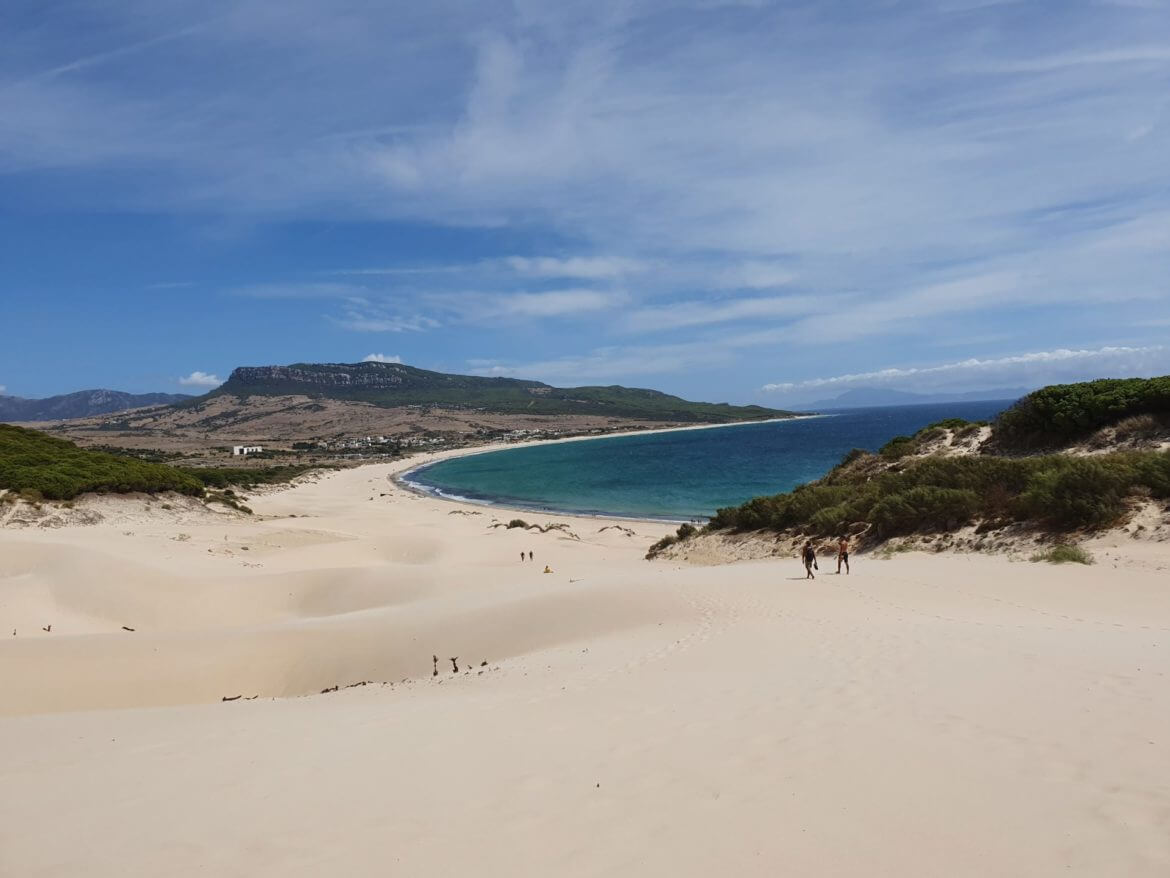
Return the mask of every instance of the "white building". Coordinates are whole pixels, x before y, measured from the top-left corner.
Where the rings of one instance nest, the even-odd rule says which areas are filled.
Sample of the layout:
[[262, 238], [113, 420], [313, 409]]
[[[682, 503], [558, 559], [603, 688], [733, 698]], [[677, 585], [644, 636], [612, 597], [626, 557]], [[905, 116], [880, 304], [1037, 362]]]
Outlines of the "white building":
[[239, 456], [262, 452], [264, 447], [260, 446], [252, 446], [238, 445], [233, 447], [233, 456]]

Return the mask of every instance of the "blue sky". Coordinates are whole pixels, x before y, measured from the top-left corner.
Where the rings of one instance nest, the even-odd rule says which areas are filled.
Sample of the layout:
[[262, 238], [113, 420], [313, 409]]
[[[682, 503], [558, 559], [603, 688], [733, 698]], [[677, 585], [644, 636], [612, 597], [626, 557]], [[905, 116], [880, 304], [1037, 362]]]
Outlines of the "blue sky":
[[309, 361], [353, 362], [374, 354], [444, 371], [537, 378], [557, 384], [624, 383], [705, 399], [787, 405], [866, 384], [935, 392], [1170, 371], [1170, 3], [1165, 0], [766, 2], [603, 0], [433, 2], [109, 0], [99, 3], [7, 0], [0, 28], [0, 388], [30, 398], [88, 387], [201, 392], [236, 366]]

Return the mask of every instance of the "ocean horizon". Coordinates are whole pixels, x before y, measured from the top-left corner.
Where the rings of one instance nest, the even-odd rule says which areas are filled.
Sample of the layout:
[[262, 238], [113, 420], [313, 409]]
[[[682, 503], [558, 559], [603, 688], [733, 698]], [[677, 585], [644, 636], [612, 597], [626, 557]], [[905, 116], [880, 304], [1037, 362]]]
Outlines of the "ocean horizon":
[[704, 521], [722, 507], [735, 506], [757, 496], [780, 493], [823, 476], [855, 447], [875, 451], [895, 436], [912, 434], [926, 425], [950, 417], [987, 421], [1012, 404], [1013, 399], [835, 410], [811, 417], [590, 437], [468, 454], [409, 469], [400, 479], [409, 487], [446, 499], [520, 511], [668, 521]]

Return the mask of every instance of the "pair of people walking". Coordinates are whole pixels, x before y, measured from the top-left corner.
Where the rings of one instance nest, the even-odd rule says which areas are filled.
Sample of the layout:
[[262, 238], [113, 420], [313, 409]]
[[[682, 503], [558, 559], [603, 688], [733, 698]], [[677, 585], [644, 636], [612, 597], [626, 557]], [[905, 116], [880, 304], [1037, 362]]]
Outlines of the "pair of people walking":
[[[812, 544], [811, 540], [806, 540], [802, 552], [802, 558], [806, 571], [806, 579], [816, 579], [814, 570], [819, 570], [816, 557], [816, 551]], [[844, 565], [846, 574], [849, 574], [849, 542], [847, 536], [840, 536], [838, 542], [837, 565], [837, 575], [841, 573], [842, 564]]]
[[532, 561], [534, 556], [532, 551], [525, 552], [521, 550], [520, 554], [520, 558], [522, 562], [526, 560], [526, 553], [527, 555], [527, 560]]

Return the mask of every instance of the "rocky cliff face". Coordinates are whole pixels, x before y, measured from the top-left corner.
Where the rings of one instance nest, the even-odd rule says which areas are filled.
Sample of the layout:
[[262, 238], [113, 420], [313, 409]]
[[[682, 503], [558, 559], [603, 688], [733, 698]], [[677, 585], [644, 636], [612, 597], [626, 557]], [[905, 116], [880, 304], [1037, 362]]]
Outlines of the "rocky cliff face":
[[300, 384], [309, 387], [327, 388], [346, 387], [389, 388], [401, 386], [407, 377], [406, 369], [398, 364], [368, 363], [370, 364], [334, 365], [329, 364], [309, 367], [291, 366], [240, 367], [233, 370], [227, 382], [228, 387], [263, 387], [275, 385]]
[[68, 419], [113, 413], [148, 406], [167, 405], [190, 399], [189, 395], [160, 393], [134, 394], [104, 389], [82, 391], [41, 399], [30, 399], [8, 396], [0, 396], [0, 422], [42, 421]]
[[334, 391], [401, 391], [508, 388], [539, 388], [548, 386], [539, 382], [505, 378], [492, 378], [441, 373], [396, 363], [363, 362], [354, 364], [296, 364], [280, 366], [237, 367], [227, 381], [217, 392], [226, 393], [323, 393], [327, 395]]

